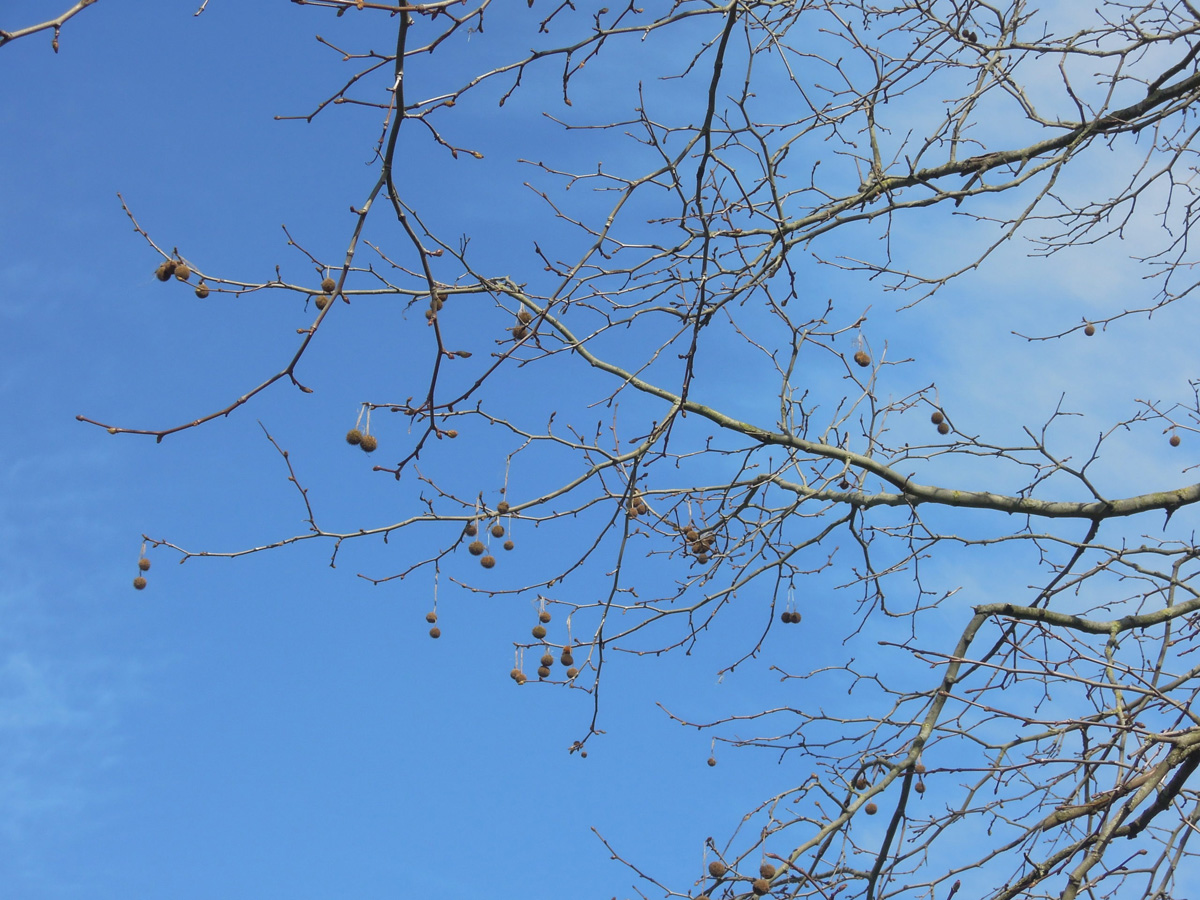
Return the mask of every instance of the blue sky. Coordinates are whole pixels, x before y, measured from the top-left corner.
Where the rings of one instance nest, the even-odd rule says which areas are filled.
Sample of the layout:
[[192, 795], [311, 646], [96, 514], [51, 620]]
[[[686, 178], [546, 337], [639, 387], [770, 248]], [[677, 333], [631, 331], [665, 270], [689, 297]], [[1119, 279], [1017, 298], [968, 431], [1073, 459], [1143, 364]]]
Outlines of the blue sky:
[[[7, 422], [0, 443], [0, 896], [37, 898], [390, 897], [632, 896], [633, 872], [610, 859], [593, 828], [632, 862], [678, 888], [701, 874], [706, 836], [722, 841], [752, 806], [806, 777], [800, 762], [766, 749], [717, 747], [718, 767], [708, 767], [712, 736], [674, 724], [656, 704], [697, 722], [795, 702], [800, 688], [771, 672], [874, 651], [882, 630], [845, 645], [824, 637], [853, 618], [853, 600], [837, 603], [838, 571], [816, 576], [801, 589], [804, 629], [773, 628], [760, 659], [721, 679], [716, 673], [751, 648], [770, 617], [770, 586], [752, 592], [690, 656], [619, 656], [606, 668], [599, 727], [586, 760], [565, 752], [591, 721], [592, 698], [582, 691], [512, 684], [507, 674], [537, 612], [527, 597], [490, 597], [456, 585], [481, 582], [474, 564], [450, 563], [437, 583], [440, 641], [425, 634], [435, 586], [429, 571], [372, 586], [444, 544], [446, 532], [417, 531], [343, 544], [333, 569], [330, 545], [305, 544], [232, 560], [188, 560], [158, 548], [144, 593], [130, 588], [144, 534], [194, 550], [233, 551], [306, 532], [304, 508], [263, 428], [285, 449], [327, 529], [375, 527], [412, 514], [419, 483], [393, 481], [342, 440], [362, 401], [399, 402], [422, 391], [431, 355], [419, 308], [357, 299], [313, 345], [298, 373], [313, 395], [279, 383], [232, 415], [157, 443], [79, 424], [77, 414], [138, 429], [176, 425], [220, 408], [279, 368], [314, 315], [294, 297], [268, 292], [196, 300], [190, 288], [153, 279], [158, 258], [128, 224], [116, 192], [155, 239], [207, 270], [248, 281], [312, 279], [312, 267], [280, 230], [326, 261], [338, 262], [370, 183], [379, 113], [344, 104], [308, 123], [273, 118], [307, 113], [352, 71], [314, 33], [351, 46], [377, 45], [387, 22], [288, 5], [213, 2], [201, 17], [184, 3], [97, 4], [65, 26], [57, 56], [43, 34], [0, 48], [0, 172], [0, 407]], [[942, 403], [962, 430], [1009, 441], [1045, 420], [1061, 397], [1088, 417], [1061, 423], [1061, 445], [1076, 453], [1093, 441], [1100, 422], [1131, 414], [1139, 397], [1187, 398], [1196, 312], [1172, 307], [1154, 320], [1122, 323], [1120, 351], [1103, 340], [1027, 344], [1010, 332], [1056, 330], [1136, 304], [1140, 273], [1126, 265], [1121, 254], [1098, 248], [1050, 261], [1026, 261], [1023, 248], [1005, 248], [981, 274], [909, 312], [877, 282], [809, 266], [813, 294], [837, 294], [851, 319], [870, 306], [872, 347], [915, 362], [888, 372], [882, 391], [896, 397], [937, 380]], [[579, 243], [522, 182], [557, 183], [516, 159], [635, 171], [644, 159], [612, 134], [572, 141], [540, 112], [559, 92], [552, 73], [499, 109], [492, 88], [440, 120], [450, 141], [484, 150], [484, 159], [452, 159], [412, 129], [402, 147], [405, 198], [448, 240], [466, 233], [488, 272], [520, 275], [538, 270], [529, 235], [550, 232], [562, 253]], [[611, 391], [595, 373], [565, 365], [512, 371], [497, 391], [495, 408], [542, 423], [550, 410], [587, 433], [612, 412], [585, 405]], [[438, 477], [498, 500], [511, 438], [470, 420], [455, 443], [443, 441], [421, 464]], [[1183, 462], [1154, 426], [1118, 438], [1096, 469], [1115, 494], [1182, 484]], [[715, 406], [770, 422], [773, 385], [750, 353], [720, 344], [697, 385]], [[642, 60], [633, 44], [615, 47], [554, 114], [617, 118], [628, 110]], [[948, 553], [932, 581], [980, 602], [1027, 585], [1011, 554]], [[591, 516], [576, 529], [515, 526], [516, 549], [486, 586], [509, 587], [586, 544]], [[454, 83], [452, 61], [507, 58], [503, 21], [494, 33], [470, 36], [411, 66], [413, 93], [433, 97]], [[895, 235], [909, 257], [936, 266], [978, 238], [946, 215]], [[454, 343], [476, 353], [450, 376], [468, 381], [512, 318], [476, 307], [447, 323]], [[518, 498], [567, 470], [553, 454], [512, 465], [509, 496]], [[374, 412], [380, 460], [408, 439], [400, 416]], [[607, 565], [597, 559], [559, 590], [603, 597]], [[979, 479], [981, 460], [939, 460], [937, 478]], [[694, 96], [667, 82], [655, 99], [685, 118]], [[59, 11], [55, 3], [25, 3], [0, 15], [32, 21]], [[662, 412], [630, 398], [617, 415], [634, 424]], [[381, 216], [371, 241], [397, 247], [397, 229]], [[695, 51], [684, 40], [660, 51], [663, 68]], [[1019, 474], [988, 469], [990, 490], [1012, 489]], [[640, 559], [630, 565], [652, 585], [673, 578]], [[568, 197], [582, 209], [605, 203], [578, 186]], [[814, 372], [814, 385], [841, 391], [840, 376]], [[678, 477], [703, 479], [719, 468], [698, 464]]]

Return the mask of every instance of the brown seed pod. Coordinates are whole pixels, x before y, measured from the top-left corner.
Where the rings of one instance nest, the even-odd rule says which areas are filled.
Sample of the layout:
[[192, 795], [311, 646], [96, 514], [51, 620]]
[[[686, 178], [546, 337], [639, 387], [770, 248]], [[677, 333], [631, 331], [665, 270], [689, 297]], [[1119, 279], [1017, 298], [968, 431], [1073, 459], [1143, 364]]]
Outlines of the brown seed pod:
[[549, 668], [554, 664], [554, 657], [548, 650], [540, 659], [540, 665]]
[[208, 297], [210, 293], [210, 289], [204, 282], [200, 282], [195, 289], [195, 296], [200, 299], [204, 299]]
[[506, 501], [501, 501], [497, 506], [497, 512], [502, 515], [507, 514], [510, 510], [510, 504]]
[[468, 546], [468, 550], [471, 555], [478, 556], [482, 556], [486, 548], [482, 541], [474, 540]]
[[167, 260], [160, 264], [155, 271], [155, 275], [160, 281], [164, 282], [169, 281], [171, 277], [174, 273], [176, 268], [176, 263], [172, 260]]
[[140, 557], [137, 564], [139, 569], [143, 572], [148, 571], [151, 567], [151, 561], [145, 557]]
[[687, 542], [690, 543], [696, 542], [699, 538], [699, 534], [694, 527], [689, 526], [684, 532], [684, 537]]
[[359, 445], [362, 441], [363, 437], [363, 433], [356, 428], [348, 431], [345, 438], [347, 443], [353, 446]]
[[533, 627], [531, 631], [533, 637], [538, 640], [541, 640], [546, 637], [547, 631], [543, 625], [539, 624]]
[[524, 677], [522, 671], [518, 668], [513, 668], [510, 672], [510, 677], [515, 681], [520, 681]]
[[867, 804], [864, 808], [865, 813], [868, 815], [874, 815], [878, 812], [878, 808], [876, 804], [872, 802]]
[[330, 277], [325, 277], [321, 282], [320, 287], [322, 291], [327, 294], [331, 294], [336, 288], [336, 281]]
[[374, 452], [378, 446], [378, 442], [374, 435], [368, 434], [363, 434], [360, 444], [360, 447], [364, 452], [369, 453]]
[[572, 667], [567, 669], [566, 674], [567, 679], [574, 679], [579, 673], [579, 669]]
[[425, 619], [427, 623], [432, 624], [436, 623], [438, 618], [436, 611], [432, 611], [426, 614]]
[[523, 325], [518, 325], [512, 329], [512, 335], [515, 340], [520, 340], [527, 336], [529, 330]]
[[541, 610], [538, 614], [538, 619], [540, 623], [545, 624], [549, 623], [551, 621], [552, 617], [551, 613], [547, 610]]
[[937, 426], [937, 430], [939, 434], [944, 435], [949, 434], [951, 430], [951, 426], [946, 422], [942, 422]]
[[175, 268], [174, 274], [177, 279], [181, 281], [187, 281], [190, 279], [191, 271], [190, 267], [184, 263], [178, 263]]
[[924, 764], [919, 762], [914, 765], [914, 770], [916, 774], [921, 775], [926, 772], [926, 768]]
[[698, 540], [689, 545], [692, 552], [696, 554], [702, 554], [706, 552], [708, 546], [703, 542]]
[[786, 624], [791, 624], [792, 612], [786, 610], [781, 613], [780, 617], [780, 621]]
[[1094, 335], [1096, 331], [1095, 327], [1091, 323], [1087, 323], [1084, 329], [1084, 334], [1089, 337]]
[[790, 624], [800, 624], [802, 620], [801, 614], [796, 611], [792, 611]]
[[866, 351], [859, 349], [854, 355], [853, 360], [861, 367], [867, 367], [871, 365], [871, 357]]
[[945, 415], [939, 410], [935, 410], [930, 417], [930, 421], [935, 425], [941, 425], [945, 420]]
[[718, 860], [714, 860], [708, 864], [708, 870], [711, 876], [715, 878], [720, 878], [728, 871], [728, 867], [722, 862]]
[[434, 639], [440, 638], [441, 634], [440, 629], [436, 626], [429, 629], [429, 636]]
[[424, 317], [431, 322], [434, 317], [434, 313], [432, 309], [426, 309], [424, 312]]
[[147, 579], [139, 574], [133, 581], [133, 586], [138, 590], [142, 590], [146, 587], [147, 583]]
[[1174, 447], [1178, 447], [1181, 443], [1181, 439], [1178, 434], [1172, 434], [1169, 440], [1170, 446]]
[[550, 669], [544, 666], [540, 666], [537, 670], [537, 673], [540, 679], [544, 679], [549, 677], [551, 673]]
[[865, 790], [868, 786], [868, 782], [865, 776], [860, 775], [854, 782], [854, 786], [859, 790]]
[[565, 667], [571, 667], [574, 663], [574, 658], [572, 654], [564, 651], [560, 657], [560, 663]]
[[316, 297], [314, 301], [314, 304], [319, 311], [327, 308], [331, 299], [328, 295], [323, 294]]
[[851, 486], [850, 482], [844, 479], [839, 482], [838, 488], [844, 491], [848, 490]]
[[698, 553], [695, 558], [697, 563], [701, 564], [705, 564], [709, 561], [708, 556], [704, 553]]
[[638, 515], [648, 512], [648, 507], [646, 503], [640, 497], [635, 503], [635, 509]]
[[517, 313], [517, 320], [523, 325], [528, 325], [532, 320], [532, 314], [527, 309], [523, 308]]
[[581, 750], [580, 753], [580, 757], [586, 759], [588, 755], [587, 751], [585, 750]]
[[762, 878], [767, 879], [771, 879], [775, 877], [777, 871], [775, 866], [772, 864], [764, 861], [760, 866], [759, 871]]
[[752, 886], [752, 890], [755, 895], [760, 896], [767, 894], [770, 890], [770, 883], [768, 879], [764, 878], [760, 878], [753, 881]]
[[464, 529], [464, 533], [468, 536], [473, 537], [478, 534], [478, 526], [474, 523], [468, 523]]
[[717, 764], [717, 760], [713, 757], [710, 756], [705, 763], [710, 767], [715, 767]]
[[505, 541], [503, 545], [502, 545], [504, 550], [509, 551], [513, 550], [515, 546], [515, 542], [510, 539]]
[[497, 523], [491, 527], [490, 532], [493, 537], [499, 538], [503, 536], [505, 532], [505, 530], [503, 526]]
[[522, 672], [516, 680], [518, 685], [523, 685], [528, 679]]
[[923, 794], [926, 789], [925, 785], [923, 781], [919, 781], [915, 784], [914, 788], [918, 794]]
[[486, 569], [490, 569], [494, 567], [496, 563], [495, 557], [489, 554], [482, 557], [480, 561], [481, 566]]

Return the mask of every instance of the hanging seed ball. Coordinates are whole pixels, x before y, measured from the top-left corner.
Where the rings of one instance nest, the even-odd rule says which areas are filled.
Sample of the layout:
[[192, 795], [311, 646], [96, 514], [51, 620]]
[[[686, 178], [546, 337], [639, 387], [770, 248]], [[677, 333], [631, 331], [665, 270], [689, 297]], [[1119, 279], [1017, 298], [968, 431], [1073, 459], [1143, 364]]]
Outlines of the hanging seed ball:
[[702, 554], [707, 550], [707, 546], [704, 542], [697, 540], [690, 544], [690, 548], [694, 554]]
[[766, 894], [770, 891], [770, 883], [768, 879], [764, 878], [758, 878], [752, 884], [752, 890], [755, 895], [762, 896]]
[[540, 623], [545, 624], [549, 623], [551, 621], [552, 617], [551, 613], [547, 610], [542, 609], [538, 614], [538, 619]]
[[151, 567], [151, 561], [145, 557], [140, 557], [137, 564], [139, 569], [143, 572], [148, 571]]
[[875, 815], [878, 811], [878, 806], [874, 803], [868, 803], [864, 808], [865, 813], [868, 815]]
[[469, 543], [468, 550], [471, 555], [478, 556], [482, 555], [486, 549], [484, 545], [480, 540], [476, 540]]
[[490, 530], [493, 537], [499, 538], [503, 536], [505, 532], [505, 530], [503, 526], [497, 523], [492, 526]]
[[502, 515], [507, 513], [511, 510], [510, 504], [506, 501], [501, 501], [497, 506], [497, 512]]
[[464, 533], [468, 536], [473, 537], [478, 534], [478, 526], [474, 523], [468, 523], [464, 529]]
[[863, 350], [859, 350], [854, 355], [854, 361], [861, 367], [867, 367], [871, 365], [871, 358], [867, 352]]
[[864, 776], [860, 775], [854, 782], [854, 786], [859, 790], [863, 790], [867, 788], [868, 784], [867, 780]]
[[785, 610], [781, 613], [780, 618], [781, 622], [786, 624], [790, 624], [792, 615], [790, 611]]
[[425, 619], [427, 623], [432, 624], [436, 623], [438, 618], [436, 611], [432, 611], [426, 614]]
[[190, 267], [184, 263], [179, 263], [175, 268], [174, 274], [177, 279], [181, 281], [187, 281], [190, 279], [191, 271]]
[[378, 446], [378, 440], [372, 435], [366, 434], [362, 436], [360, 444], [361, 449], [365, 452], [368, 453], [374, 452]]
[[429, 636], [434, 639], [440, 638], [441, 634], [440, 630], [436, 625], [429, 630]]
[[1096, 330], [1094, 326], [1090, 322], [1085, 326], [1084, 331], [1085, 335], [1090, 337], [1094, 335]]
[[322, 280], [320, 286], [322, 291], [327, 294], [332, 293], [336, 287], [336, 282], [332, 277], [327, 277]]
[[328, 307], [331, 299], [328, 295], [323, 294], [316, 297], [314, 303], [318, 310], [323, 310]]
[[544, 666], [540, 666], [537, 670], [537, 673], [540, 679], [544, 679], [549, 677], [551, 673], [550, 669]]
[[560, 663], [565, 667], [571, 667], [574, 663], [574, 656], [569, 652], [563, 652], [560, 657]]
[[567, 669], [566, 674], [567, 679], [574, 679], [579, 673], [579, 669], [572, 667]]
[[945, 415], [939, 410], [932, 412], [929, 420], [935, 425], [941, 425], [945, 420]]
[[925, 785], [923, 781], [918, 781], [915, 786], [915, 789], [918, 794], [922, 794], [926, 791]]
[[139, 574], [133, 581], [133, 586], [138, 590], [142, 590], [146, 587], [147, 583], [147, 579]]
[[513, 668], [510, 672], [510, 677], [515, 681], [520, 681], [524, 677], [522, 671], [518, 668]]
[[506, 551], [510, 551], [514, 549], [515, 543], [511, 539], [504, 541], [503, 547]]
[[527, 309], [523, 308], [517, 313], [517, 320], [523, 325], [528, 325], [532, 320], [532, 314]]
[[699, 534], [694, 527], [688, 526], [684, 532], [684, 539], [690, 543], [693, 543], [699, 539]]
[[924, 764], [919, 762], [914, 765], [914, 770], [916, 774], [921, 775], [926, 772], [926, 768]]
[[1181, 439], [1178, 434], [1172, 434], [1169, 440], [1170, 446], [1174, 447], [1178, 447], [1181, 443]]
[[518, 685], [523, 685], [528, 679], [522, 672], [516, 680]]
[[791, 624], [800, 624], [802, 618], [800, 613], [796, 611], [792, 611], [791, 618]]
[[943, 422], [938, 425], [937, 429], [939, 434], [944, 435], [949, 434], [951, 430], [949, 423]]
[[640, 497], [635, 504], [635, 509], [636, 513], [640, 515], [648, 512], [648, 507], [646, 503]]
[[210, 293], [210, 289], [204, 282], [200, 282], [195, 290], [195, 296], [200, 299], [204, 299], [208, 297]]
[[156, 269], [155, 274], [158, 279], [163, 282], [169, 281], [175, 271], [176, 265], [174, 261], [169, 260], [160, 264]]
[[540, 659], [541, 666], [549, 668], [554, 664], [554, 658], [552, 654], [546, 651]]
[[543, 625], [539, 624], [532, 628], [531, 632], [533, 637], [538, 640], [545, 638], [547, 631]]
[[842, 491], [848, 490], [851, 486], [850, 482], [844, 479], [838, 485], [839, 489], [844, 490]]
[[710, 756], [705, 763], [710, 767], [715, 767], [717, 764], [717, 760], [713, 757]]
[[363, 439], [363, 435], [361, 431], [357, 429], [352, 429], [347, 432], [345, 439], [347, 443], [353, 446], [360, 445]]
[[527, 328], [523, 325], [518, 325], [512, 329], [512, 334], [514, 339], [517, 340], [523, 339], [528, 333]]
[[434, 313], [432, 309], [426, 309], [424, 312], [424, 317], [431, 322], [434, 317]]
[[704, 553], [699, 553], [696, 557], [696, 562], [700, 564], [706, 564], [708, 561], [708, 556]]
[[482, 557], [480, 561], [481, 566], [486, 569], [490, 569], [494, 567], [496, 563], [495, 557], [489, 554]]
[[581, 750], [580, 753], [580, 757], [586, 759], [588, 755], [587, 751], [585, 750]]
[[771, 879], [775, 877], [777, 869], [773, 864], [766, 862], [761, 864], [759, 869], [761, 877], [765, 879]]
[[711, 876], [715, 878], [721, 878], [729, 868], [724, 863], [718, 860], [709, 863], [708, 870]]

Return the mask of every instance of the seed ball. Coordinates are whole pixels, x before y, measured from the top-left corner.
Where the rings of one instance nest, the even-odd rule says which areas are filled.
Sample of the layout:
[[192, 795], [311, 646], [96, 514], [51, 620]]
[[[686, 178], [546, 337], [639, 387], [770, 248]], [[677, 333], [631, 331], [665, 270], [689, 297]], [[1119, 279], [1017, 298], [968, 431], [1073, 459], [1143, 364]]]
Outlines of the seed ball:
[[1085, 335], [1090, 337], [1094, 335], [1096, 330], [1094, 326], [1090, 322], [1085, 326], [1084, 331]]
[[950, 433], [951, 428], [948, 422], [943, 422], [938, 425], [937, 430], [940, 435], [945, 435]]
[[518, 325], [512, 329], [512, 335], [515, 340], [520, 340], [527, 336], [528, 332], [527, 328], [523, 325]]
[[522, 308], [517, 314], [517, 318], [522, 325], [528, 325], [532, 320], [532, 314], [526, 309]]
[[184, 263], [179, 263], [176, 267], [174, 273], [176, 278], [181, 281], [187, 281], [190, 279], [191, 271], [190, 267]]
[[698, 540], [689, 545], [692, 552], [696, 554], [703, 554], [707, 549], [707, 545]]
[[440, 638], [441, 634], [440, 630], [436, 625], [429, 630], [429, 636], [434, 639]]
[[699, 538], [699, 534], [693, 527], [688, 527], [684, 533], [685, 540], [686, 540], [690, 543], [696, 542]]
[[935, 425], [939, 425], [944, 422], [945, 418], [944, 414], [939, 410], [932, 412], [929, 420]]
[[547, 631], [543, 625], [539, 624], [532, 628], [531, 632], [533, 637], [538, 640], [545, 638]]
[[175, 263], [172, 261], [168, 261], [159, 265], [155, 271], [155, 275], [160, 281], [164, 282], [169, 281], [175, 270]]
[[571, 667], [574, 663], [574, 659], [572, 654], [568, 652], [563, 652], [560, 657], [560, 663], [565, 667]]
[[755, 895], [762, 896], [766, 894], [770, 891], [770, 883], [768, 879], [764, 878], [758, 878], [752, 884], [752, 890]]
[[510, 510], [510, 504], [506, 501], [501, 501], [497, 506], [497, 511], [500, 515], [507, 514]]
[[425, 619], [427, 623], [432, 624], [436, 623], [438, 618], [436, 611], [432, 611], [426, 614]]
[[145, 577], [138, 575], [133, 581], [133, 586], [138, 590], [142, 590], [146, 587], [147, 583], [147, 579]]
[[540, 623], [545, 624], [549, 623], [551, 621], [552, 617], [551, 613], [546, 610], [541, 610], [538, 614], [538, 619]]
[[482, 557], [480, 561], [481, 566], [486, 569], [490, 569], [494, 567], [496, 563], [495, 557], [489, 554]]
[[864, 776], [860, 775], [854, 783], [855, 788], [859, 790], [863, 790], [867, 788], [868, 784], [867, 780]]
[[587, 751], [585, 750], [581, 750], [580, 753], [580, 757], [586, 759], [588, 755]]
[[844, 479], [840, 481], [838, 486], [842, 491], [848, 490], [851, 486], [850, 482]]
[[480, 540], [474, 540], [468, 546], [468, 550], [471, 555], [480, 556], [485, 552], [485, 546]]
[[378, 440], [372, 435], [366, 434], [362, 436], [360, 444], [361, 449], [365, 452], [368, 453], [374, 452], [378, 446]]
[[919, 762], [914, 765], [914, 771], [919, 775], [926, 773], [926, 768], [924, 764]]
[[515, 681], [520, 681], [524, 677], [522, 671], [518, 668], [513, 668], [510, 672], [510, 677]]
[[511, 539], [504, 541], [503, 547], [506, 551], [510, 551], [514, 549], [515, 543]]
[[918, 781], [915, 786], [915, 789], [918, 794], [923, 794], [926, 789], [925, 785], [923, 781]]
[[330, 304], [330, 296], [322, 294], [316, 297], [314, 303], [318, 310], [323, 310]]
[[551, 672], [549, 668], [544, 666], [540, 666], [537, 670], [537, 673], [540, 679], [544, 679], [550, 676]]
[[1178, 447], [1181, 443], [1181, 439], [1178, 434], [1174, 434], [1170, 437], [1169, 442], [1170, 446], [1174, 447]]
[[786, 610], [781, 613], [780, 618], [781, 622], [787, 624], [791, 624], [792, 613]]
[[875, 815], [878, 811], [878, 806], [874, 803], [868, 803], [864, 808], [865, 813], [868, 815]]
[[554, 664], [554, 658], [552, 654], [546, 651], [540, 659], [541, 666], [549, 668]]
[[204, 299], [208, 297], [210, 293], [210, 289], [205, 283], [201, 282], [195, 289], [195, 296], [200, 299]]
[[332, 277], [327, 277], [322, 280], [320, 286], [322, 291], [327, 294], [332, 293], [336, 287], [336, 282]]
[[523, 685], [528, 679], [522, 672], [516, 680], [518, 685]]
[[871, 356], [863, 350], [859, 350], [854, 355], [854, 361], [861, 367], [867, 367], [871, 365]]
[[699, 553], [696, 557], [696, 562], [700, 564], [705, 564], [709, 561], [708, 556], [704, 553]]
[[771, 879], [775, 877], [777, 871], [775, 865], [765, 862], [760, 865], [760, 875], [765, 879]]
[[715, 860], [709, 864], [708, 869], [711, 876], [715, 878], [721, 878], [729, 868], [724, 863], [718, 860]]
[[644, 514], [648, 511], [648, 507], [646, 503], [639, 498], [635, 504], [635, 509], [638, 514]]
[[477, 525], [473, 523], [468, 523], [464, 529], [464, 533], [468, 536], [473, 537], [478, 534], [478, 530]]
[[579, 673], [579, 669], [572, 667], [567, 669], [566, 673], [567, 679], [574, 679]]
[[434, 317], [434, 313], [432, 309], [428, 309], [424, 311], [424, 317], [431, 322]]
[[498, 538], [504, 536], [505, 530], [503, 526], [497, 523], [491, 527], [490, 531], [493, 537]]
[[148, 571], [151, 567], [151, 562], [147, 557], [143, 557], [139, 559], [137, 564], [139, 569], [143, 572]]
[[706, 762], [709, 767], [715, 767], [717, 764], [717, 760], [713, 757], [710, 756]]
[[791, 617], [791, 624], [800, 624], [802, 618], [800, 613], [796, 611], [793, 611]]
[[346, 435], [346, 442], [353, 446], [359, 445], [363, 439], [363, 433], [357, 429], [351, 429]]

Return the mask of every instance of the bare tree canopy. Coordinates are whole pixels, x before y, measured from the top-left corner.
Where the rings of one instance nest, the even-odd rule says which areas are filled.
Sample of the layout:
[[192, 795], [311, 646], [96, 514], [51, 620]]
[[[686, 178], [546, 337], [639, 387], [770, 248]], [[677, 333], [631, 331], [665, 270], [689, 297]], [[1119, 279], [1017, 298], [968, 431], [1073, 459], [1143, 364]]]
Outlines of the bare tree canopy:
[[[132, 271], [151, 248], [165, 292], [212, 309], [255, 309], [271, 336], [239, 391], [208, 407], [184, 390], [167, 418], [137, 423], [120, 409], [78, 411], [94, 442], [108, 433], [170, 443], [229, 419], [261, 423], [296, 529], [232, 548], [218, 531], [197, 544], [166, 533], [143, 536], [153, 558], [244, 557], [298, 546], [335, 564], [361, 543], [375, 549], [343, 576], [354, 584], [438, 586], [443, 611], [468, 594], [524, 610], [512, 669], [483, 675], [586, 697], [568, 752], [602, 747], [622, 700], [604, 690], [611, 668], [715, 646], [725, 658], [718, 677], [763, 673], [782, 681], [766, 700], [709, 717], [667, 707], [662, 714], [705, 731], [704, 751], [772, 752], [784, 762], [736, 821], [710, 822], [684, 882], [664, 878], [638, 849], [613, 845], [641, 896], [859, 898], [1177, 898], [1200, 876], [1191, 848], [1200, 813], [1196, 646], [1200, 626], [1193, 456], [1200, 422], [1199, 374], [1159, 363], [1193, 357], [1191, 227], [1197, 209], [1195, 140], [1200, 99], [1200, 9], [1186, 0], [1084, 5], [1065, 2], [682, 0], [645, 6], [460, 0], [403, 6], [347, 0], [296, 0], [275, 16], [312, 17], [315, 59], [338, 57], [344, 75], [305, 109], [279, 111], [298, 142], [346, 117], [371, 118], [376, 144], [326, 163], [362, 182], [339, 210], [342, 242], [333, 248], [290, 222], [264, 277], [158, 230], [123, 193]], [[353, 361], [370, 393], [309, 424], [338, 450], [271, 424], [278, 403], [338, 390], [340, 365], [319, 348], [366, 321], [383, 343]], [[358, 450], [367, 451], [380, 505], [354, 522], [321, 506]], [[0, 44], [52, 29], [65, 57], [83, 2], [42, 25], [0, 32]]]

